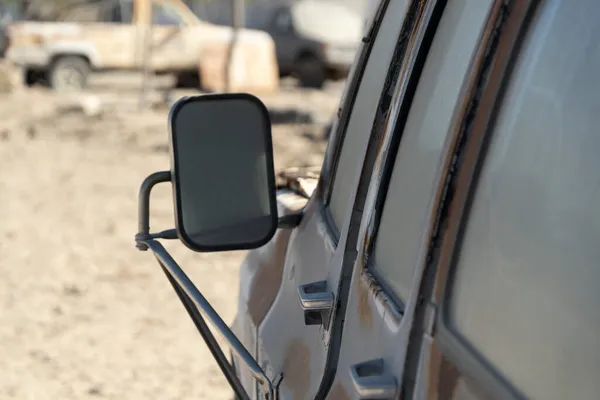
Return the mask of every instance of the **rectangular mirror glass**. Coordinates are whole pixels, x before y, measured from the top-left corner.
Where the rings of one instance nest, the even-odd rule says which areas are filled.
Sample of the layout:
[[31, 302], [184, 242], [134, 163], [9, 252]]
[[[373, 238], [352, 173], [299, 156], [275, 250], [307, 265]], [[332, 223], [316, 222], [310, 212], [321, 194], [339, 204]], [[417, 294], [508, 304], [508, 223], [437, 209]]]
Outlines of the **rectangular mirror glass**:
[[197, 251], [216, 251], [250, 249], [262, 246], [274, 235], [277, 225], [277, 214], [270, 120], [267, 110], [260, 100], [253, 96], [244, 94], [218, 94], [183, 98], [172, 107], [170, 117], [170, 139], [172, 178], [175, 204], [177, 230], [180, 238], [190, 249]]

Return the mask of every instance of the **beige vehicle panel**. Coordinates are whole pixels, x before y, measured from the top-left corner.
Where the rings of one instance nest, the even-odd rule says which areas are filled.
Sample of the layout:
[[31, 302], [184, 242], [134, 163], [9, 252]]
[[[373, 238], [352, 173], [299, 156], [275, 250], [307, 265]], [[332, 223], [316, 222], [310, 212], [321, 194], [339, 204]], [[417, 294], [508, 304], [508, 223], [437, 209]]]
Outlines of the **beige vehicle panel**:
[[102, 23], [86, 25], [82, 30], [82, 34], [79, 40], [91, 43], [97, 55], [97, 68], [118, 68], [127, 69], [134, 68], [138, 65], [140, 59], [136, 51], [136, 26], [125, 24], [117, 24]]

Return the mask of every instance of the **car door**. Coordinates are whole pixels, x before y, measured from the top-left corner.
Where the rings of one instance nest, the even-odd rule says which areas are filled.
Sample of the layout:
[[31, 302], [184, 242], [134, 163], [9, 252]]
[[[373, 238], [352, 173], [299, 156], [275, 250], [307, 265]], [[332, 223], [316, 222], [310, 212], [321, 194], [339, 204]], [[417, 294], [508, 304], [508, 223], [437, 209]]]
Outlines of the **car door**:
[[375, 18], [375, 27], [362, 45], [361, 54], [354, 66], [333, 131], [318, 186], [306, 207], [302, 223], [292, 232], [285, 258], [279, 291], [268, 311], [252, 318], [258, 329], [257, 351], [259, 362], [271, 377], [283, 376], [279, 389], [282, 399], [305, 399], [324, 398], [332, 380], [339, 351], [339, 338], [343, 321], [343, 309], [348, 290], [349, 276], [346, 270], [352, 265], [356, 252], [352, 250], [354, 238], [347, 244], [347, 237], [357, 234], [348, 230], [356, 225], [350, 222], [350, 215], [357, 192], [358, 179], [374, 120], [387, 79], [390, 65], [408, 3], [402, 0], [389, 0], [382, 3], [380, 18]]
[[493, 0], [459, 0], [451, 2], [437, 1], [415, 2], [411, 17], [415, 22], [406, 26], [405, 38], [408, 46], [392, 96], [389, 117], [384, 124], [375, 128], [381, 130], [378, 141], [373, 144], [374, 172], [360, 177], [369, 187], [357, 241], [358, 256], [354, 264], [339, 361], [334, 384], [329, 394], [329, 399], [360, 399], [364, 398], [395, 399], [400, 395], [403, 372], [416, 305], [419, 301], [419, 290], [428, 253], [428, 244], [436, 218], [439, 195], [444, 179], [440, 168], [450, 146], [449, 133], [456, 105], [481, 33]]
[[600, 216], [596, 210], [599, 199], [600, 165], [598, 154], [600, 139], [598, 132], [600, 95], [597, 73], [600, 68], [600, 48], [596, 42], [600, 31], [600, 4], [593, 0], [578, 1], [549, 0], [545, 1], [496, 1], [480, 50], [454, 130], [456, 136], [467, 139], [456, 151], [457, 166], [447, 174], [455, 189], [448, 200], [448, 214], [442, 219], [438, 253], [432, 257], [432, 284], [422, 308], [424, 317], [411, 345], [416, 354], [406, 381], [417, 382], [405, 398], [446, 400], [505, 399], [597, 399], [600, 392], [600, 317], [599, 264]]
[[194, 27], [189, 27], [185, 18], [177, 7], [161, 0], [152, 0], [151, 7], [152, 36], [151, 61], [153, 70], [163, 71], [183, 69], [190, 69], [197, 65], [199, 57], [199, 48], [190, 48], [189, 31]]

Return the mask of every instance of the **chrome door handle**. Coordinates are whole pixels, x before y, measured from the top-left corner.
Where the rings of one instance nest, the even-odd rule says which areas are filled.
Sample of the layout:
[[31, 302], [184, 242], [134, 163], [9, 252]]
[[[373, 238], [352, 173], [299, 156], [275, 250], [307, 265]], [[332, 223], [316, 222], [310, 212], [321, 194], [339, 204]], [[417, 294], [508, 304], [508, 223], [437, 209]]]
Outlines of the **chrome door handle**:
[[376, 359], [354, 365], [350, 367], [350, 373], [353, 384], [358, 395], [361, 400], [390, 400], [394, 399], [397, 391], [397, 382], [395, 376], [384, 373], [384, 366], [383, 359]]
[[327, 290], [327, 281], [319, 281], [312, 283], [298, 286], [298, 293], [301, 307], [304, 311], [305, 321], [305, 325], [324, 325], [326, 329], [329, 318], [330, 314], [334, 306], [334, 294]]

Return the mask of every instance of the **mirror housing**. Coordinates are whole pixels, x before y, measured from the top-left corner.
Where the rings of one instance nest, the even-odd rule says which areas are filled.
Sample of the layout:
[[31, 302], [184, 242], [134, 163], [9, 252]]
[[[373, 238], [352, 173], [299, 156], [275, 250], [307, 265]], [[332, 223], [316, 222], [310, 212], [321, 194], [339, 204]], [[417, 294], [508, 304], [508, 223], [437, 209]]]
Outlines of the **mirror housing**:
[[257, 98], [248, 94], [212, 94], [206, 95], [185, 97], [177, 101], [171, 109], [169, 117], [170, 134], [171, 178], [175, 207], [176, 228], [179, 239], [191, 250], [205, 252], [254, 249], [263, 246], [274, 236], [278, 223], [270, 116], [264, 104]]

